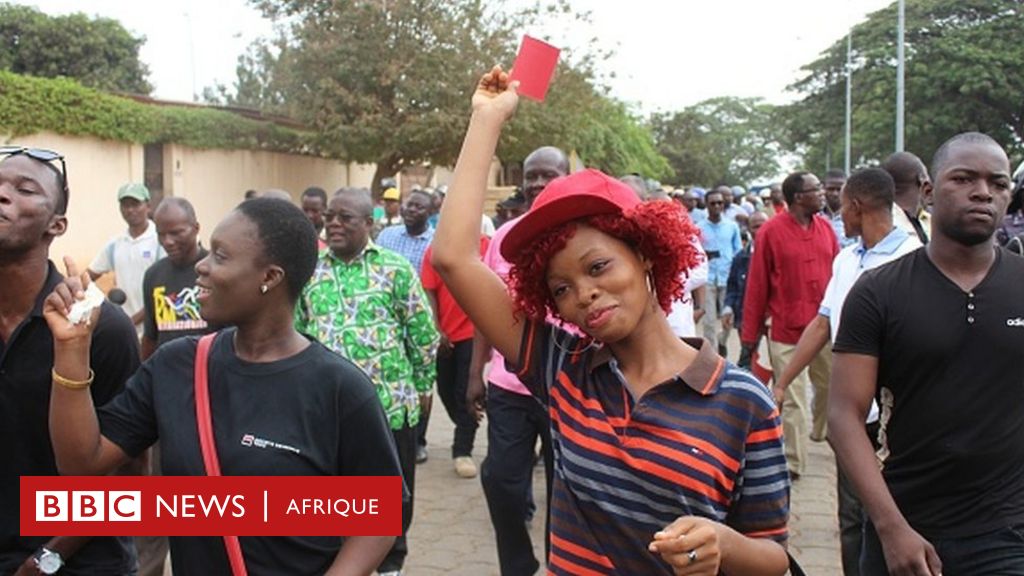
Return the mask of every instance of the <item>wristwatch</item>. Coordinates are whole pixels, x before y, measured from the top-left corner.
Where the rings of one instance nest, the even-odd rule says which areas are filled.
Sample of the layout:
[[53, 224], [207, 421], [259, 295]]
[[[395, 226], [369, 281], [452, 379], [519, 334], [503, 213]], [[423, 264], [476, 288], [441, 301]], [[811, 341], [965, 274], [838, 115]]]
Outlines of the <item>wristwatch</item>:
[[55, 574], [64, 566], [64, 561], [59, 553], [42, 547], [32, 556], [37, 567], [42, 574], [49, 575]]

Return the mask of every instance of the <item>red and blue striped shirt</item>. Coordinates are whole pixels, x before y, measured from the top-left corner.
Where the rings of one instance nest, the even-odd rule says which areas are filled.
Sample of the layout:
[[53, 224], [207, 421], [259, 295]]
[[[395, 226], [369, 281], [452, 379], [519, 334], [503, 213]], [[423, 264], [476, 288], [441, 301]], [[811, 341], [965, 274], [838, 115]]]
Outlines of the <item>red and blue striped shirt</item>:
[[579, 337], [547, 323], [526, 323], [519, 368], [508, 366], [550, 410], [554, 453], [554, 481], [551, 505], [549, 573], [578, 576], [592, 574], [673, 574], [669, 565], [647, 549], [655, 533], [685, 515], [701, 516], [720, 522], [750, 537], [786, 542], [790, 486], [783, 448], [781, 419], [768, 389], [753, 376], [720, 358], [703, 339], [684, 340], [700, 352], [689, 368], [634, 400], [628, 392], [621, 372], [607, 348], [589, 349]]

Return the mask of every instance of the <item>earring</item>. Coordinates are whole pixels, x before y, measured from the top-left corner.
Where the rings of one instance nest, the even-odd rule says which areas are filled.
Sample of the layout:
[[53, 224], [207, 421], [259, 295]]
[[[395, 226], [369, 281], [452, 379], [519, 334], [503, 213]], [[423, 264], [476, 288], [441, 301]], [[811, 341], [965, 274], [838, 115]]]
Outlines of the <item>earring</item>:
[[265, 295], [268, 291], [269, 289], [267, 285], [266, 284], [262, 284], [260, 288], [260, 292]]
[[653, 281], [653, 276], [652, 272], [648, 271], [645, 277], [648, 290], [653, 294], [655, 294], [655, 289]]

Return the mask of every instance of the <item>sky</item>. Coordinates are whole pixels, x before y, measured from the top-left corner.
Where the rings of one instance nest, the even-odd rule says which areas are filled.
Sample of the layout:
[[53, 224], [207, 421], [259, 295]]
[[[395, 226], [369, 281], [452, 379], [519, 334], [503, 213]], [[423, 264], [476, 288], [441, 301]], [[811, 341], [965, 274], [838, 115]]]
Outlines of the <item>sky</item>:
[[[584, 29], [566, 22], [550, 22], [542, 29], [523, 32], [547, 36], [554, 44], [571, 46], [590, 37], [599, 38], [599, 45], [615, 54], [600, 65], [614, 96], [631, 104], [640, 112], [674, 111], [715, 96], [761, 97], [772, 103], [786, 103], [799, 97], [784, 88], [800, 77], [800, 66], [809, 63], [868, 14], [895, 0], [601, 0], [575, 0], [573, 7], [591, 12], [592, 24]], [[32, 5], [51, 15], [80, 11], [117, 19], [132, 33], [147, 38], [139, 56], [148, 66], [155, 97], [171, 100], [190, 101], [193, 95], [216, 83], [232, 84], [238, 57], [254, 39], [271, 35], [274, 26], [244, 0], [178, 0], [173, 2], [137, 0], [13, 0], [20, 4]]]

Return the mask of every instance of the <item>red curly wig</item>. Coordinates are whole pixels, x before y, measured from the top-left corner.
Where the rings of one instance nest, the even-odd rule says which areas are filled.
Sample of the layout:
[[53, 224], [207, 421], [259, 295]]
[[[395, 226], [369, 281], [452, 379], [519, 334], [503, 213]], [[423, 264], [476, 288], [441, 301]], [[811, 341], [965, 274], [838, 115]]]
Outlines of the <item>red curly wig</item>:
[[694, 243], [700, 233], [681, 205], [675, 202], [655, 201], [641, 204], [626, 213], [597, 215], [573, 221], [554, 228], [540, 236], [525, 250], [512, 260], [509, 281], [517, 308], [532, 319], [543, 319], [548, 312], [558, 317], [557, 309], [546, 281], [547, 267], [553, 256], [563, 249], [580, 225], [587, 225], [618, 239], [635, 249], [652, 263], [653, 281], [659, 304], [667, 314], [673, 301], [682, 297], [688, 272], [700, 263], [699, 253]]

